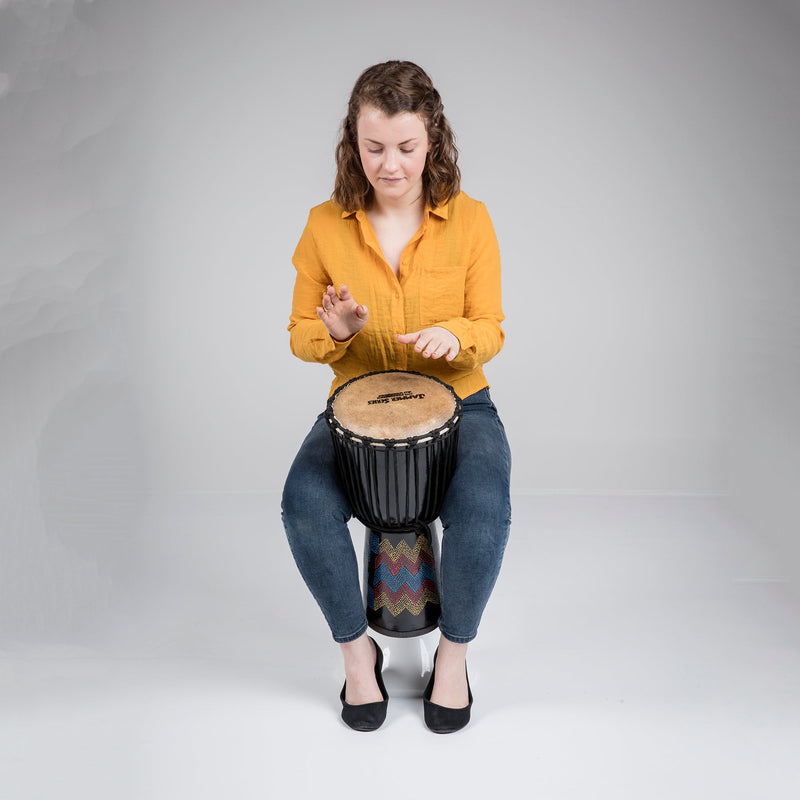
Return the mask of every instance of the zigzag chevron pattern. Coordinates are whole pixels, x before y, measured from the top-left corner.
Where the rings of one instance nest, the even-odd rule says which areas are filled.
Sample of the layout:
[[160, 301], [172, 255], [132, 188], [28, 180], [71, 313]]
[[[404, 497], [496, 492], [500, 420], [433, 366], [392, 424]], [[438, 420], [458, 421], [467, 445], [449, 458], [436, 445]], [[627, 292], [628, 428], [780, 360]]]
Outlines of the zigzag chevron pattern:
[[394, 575], [396, 575], [404, 568], [414, 573], [419, 569], [422, 564], [434, 570], [434, 558], [427, 553], [421, 552], [416, 561], [401, 554], [394, 562], [384, 554], [381, 553], [374, 557], [375, 568], [381, 567], [388, 570]]
[[370, 538], [370, 549], [374, 559], [372, 579], [372, 586], [368, 587], [368, 605], [375, 610], [385, 608], [395, 617], [405, 610], [417, 617], [422, 612], [428, 602], [439, 604], [433, 553], [426, 536], [418, 536], [412, 549], [403, 539], [395, 546], [388, 540], [373, 532]]
[[415, 603], [406, 595], [402, 596], [399, 601], [395, 603], [390, 601], [386, 596], [380, 595], [371, 598], [375, 611], [385, 607], [395, 617], [405, 610], [416, 616], [420, 614], [428, 602], [434, 603], [438, 605], [439, 601], [437, 593], [425, 589], [421, 597], [420, 601]]
[[419, 565], [417, 574], [403, 566], [395, 575], [384, 563], [375, 569], [373, 580], [373, 586], [377, 588], [379, 582], [383, 582], [395, 592], [399, 591], [404, 586], [409, 586], [415, 593], [419, 590], [424, 580], [427, 579], [435, 584], [436, 580], [435, 571], [428, 565], [424, 563]]
[[426, 579], [422, 583], [419, 589], [411, 593], [406, 586], [400, 587], [400, 591], [394, 591], [382, 581], [377, 584], [373, 587], [373, 595], [385, 598], [393, 603], [398, 603], [403, 596], [410, 598], [416, 603], [421, 603], [426, 592], [434, 595], [438, 594], [436, 584], [431, 581]]
[[413, 548], [409, 547], [408, 543], [402, 539], [397, 546], [393, 546], [388, 539], [380, 539], [379, 535], [372, 531], [370, 539], [370, 549], [373, 554], [382, 553], [391, 560], [395, 561], [402, 556], [414, 561], [418, 560], [421, 552], [433, 559], [433, 553], [427, 538], [423, 536], [418, 536]]

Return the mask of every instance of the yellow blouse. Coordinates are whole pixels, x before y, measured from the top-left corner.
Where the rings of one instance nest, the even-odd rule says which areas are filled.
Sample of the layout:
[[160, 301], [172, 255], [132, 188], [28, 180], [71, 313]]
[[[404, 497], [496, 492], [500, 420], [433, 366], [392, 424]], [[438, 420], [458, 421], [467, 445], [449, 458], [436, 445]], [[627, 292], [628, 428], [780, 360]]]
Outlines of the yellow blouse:
[[[330, 392], [352, 378], [375, 370], [402, 369], [434, 376], [451, 385], [462, 399], [487, 386], [482, 366], [499, 352], [503, 344], [499, 247], [486, 206], [462, 192], [445, 205], [426, 211], [422, 224], [403, 251], [398, 277], [387, 262], [364, 210], [347, 213], [331, 200], [310, 210], [307, 224], [294, 253], [293, 263], [297, 271], [289, 329], [291, 351], [302, 360], [330, 364], [335, 375]], [[338, 290], [344, 283], [358, 303], [368, 306], [369, 318], [363, 329], [344, 343], [333, 340], [315, 312], [329, 284]], [[395, 334], [413, 332], [435, 325], [446, 328], [458, 338], [461, 350], [454, 360], [424, 358], [410, 346], [396, 342]]]

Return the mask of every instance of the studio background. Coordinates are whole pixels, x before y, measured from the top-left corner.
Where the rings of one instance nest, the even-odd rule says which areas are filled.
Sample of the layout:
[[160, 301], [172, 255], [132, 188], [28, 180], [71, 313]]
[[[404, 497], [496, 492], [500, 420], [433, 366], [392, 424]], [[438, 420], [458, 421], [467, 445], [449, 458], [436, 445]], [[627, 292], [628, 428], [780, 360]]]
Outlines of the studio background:
[[[350, 89], [363, 67], [394, 57], [418, 61], [432, 76], [457, 137], [465, 192], [486, 203], [497, 230], [503, 261], [506, 347], [486, 370], [512, 445], [514, 499], [551, 495], [712, 495], [775, 556], [779, 579], [794, 586], [800, 571], [796, 493], [800, 480], [800, 8], [791, 0], [671, 0], [667, 2], [482, 2], [389, 4], [175, 0], [163, 3], [1, 0], [0, 7], [0, 630], [8, 647], [150, 640], [136, 614], [166, 587], [178, 592], [200, 571], [205, 579], [202, 614], [220, 614], [235, 591], [250, 592], [256, 606], [263, 562], [293, 566], [278, 526], [280, 488], [292, 457], [327, 396], [331, 371], [292, 358], [286, 333], [294, 274], [290, 259], [310, 207], [330, 197], [334, 172], [333, 152]], [[294, 637], [292, 617], [261, 608], [236, 635]], [[219, 524], [214, 533], [182, 527], [183, 511], [195, 507]], [[263, 527], [264, 538], [238, 539], [233, 506]], [[223, 528], [242, 563], [221, 565]], [[164, 633], [157, 648], [183, 641], [177, 628]], [[536, 537], [536, 531], [513, 529], [512, 537]]]
[[800, 557], [792, 489], [798, 485], [800, 217], [800, 15], [791, 2], [556, 3], [409, 3], [402, 14], [346, 2], [334, 4], [61, 2], [5, 2], [0, 10], [2, 181], [2, 353], [3, 585], [10, 596], [0, 612], [8, 622], [34, 614], [42, 594], [26, 592], [32, 575], [45, 573], [54, 598], [86, 567], [97, 581], [135, 537], [134, 509], [143, 493], [277, 493], [299, 442], [326, 399], [331, 371], [292, 358], [286, 331], [293, 278], [291, 256], [310, 207], [330, 197], [334, 149], [352, 82], [366, 65], [395, 56], [421, 62], [440, 90], [460, 148], [464, 190], [488, 204], [503, 255], [507, 347], [486, 369], [513, 445], [513, 492], [723, 492], [796, 566]]

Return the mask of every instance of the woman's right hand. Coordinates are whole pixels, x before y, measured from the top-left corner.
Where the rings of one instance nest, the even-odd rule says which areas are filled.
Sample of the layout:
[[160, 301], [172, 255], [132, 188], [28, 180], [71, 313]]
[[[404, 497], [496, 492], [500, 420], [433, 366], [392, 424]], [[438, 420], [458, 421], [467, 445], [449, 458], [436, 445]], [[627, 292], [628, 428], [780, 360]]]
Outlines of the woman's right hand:
[[316, 307], [317, 316], [324, 324], [333, 339], [339, 341], [344, 341], [350, 338], [364, 327], [368, 319], [368, 310], [366, 306], [357, 304], [346, 285], [342, 285], [338, 293], [333, 286], [328, 286], [322, 297], [321, 306]]

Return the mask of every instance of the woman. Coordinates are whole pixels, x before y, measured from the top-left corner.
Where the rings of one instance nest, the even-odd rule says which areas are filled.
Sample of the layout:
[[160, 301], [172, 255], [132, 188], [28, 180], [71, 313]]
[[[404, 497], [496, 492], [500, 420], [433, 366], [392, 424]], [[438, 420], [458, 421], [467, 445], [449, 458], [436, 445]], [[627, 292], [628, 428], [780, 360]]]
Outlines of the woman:
[[[371, 371], [398, 369], [427, 373], [451, 385], [463, 402], [456, 469], [442, 507], [440, 643], [424, 699], [424, 719], [431, 730], [442, 733], [458, 730], [469, 722], [472, 699], [466, 667], [467, 644], [476, 637], [479, 621], [498, 574], [510, 526], [510, 454], [504, 430], [491, 399], [482, 367], [503, 345], [499, 248], [485, 206], [461, 192], [457, 153], [440, 97], [426, 73], [414, 63], [394, 61], [369, 67], [355, 83], [336, 153], [337, 171], [333, 199], [313, 209], [292, 260], [297, 271], [289, 329], [292, 352], [302, 360], [331, 364], [334, 374], [331, 392], [353, 378]], [[330, 433], [321, 414], [301, 447], [288, 476], [283, 497], [283, 520], [293, 555], [303, 577], [320, 606], [344, 657], [343, 720], [355, 730], [374, 730], [385, 720], [388, 697], [381, 677], [382, 653], [369, 636], [359, 583], [357, 562], [347, 523], [352, 513], [338, 482]]]

